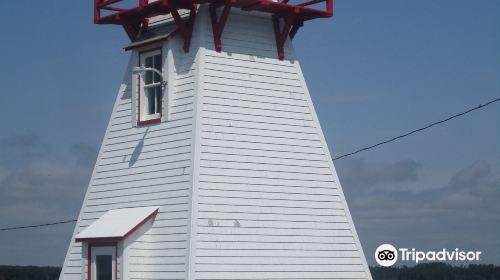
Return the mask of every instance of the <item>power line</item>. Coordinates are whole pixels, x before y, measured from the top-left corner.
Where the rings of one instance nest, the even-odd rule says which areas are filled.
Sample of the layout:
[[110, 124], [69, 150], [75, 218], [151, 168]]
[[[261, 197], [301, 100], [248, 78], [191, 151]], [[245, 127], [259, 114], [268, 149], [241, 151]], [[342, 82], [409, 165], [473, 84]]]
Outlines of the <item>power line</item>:
[[374, 148], [394, 141], [408, 136], [413, 134], [430, 128], [436, 125], [444, 123], [453, 119], [467, 114], [479, 109], [483, 108], [496, 102], [500, 101], [500, 98], [497, 98], [488, 102], [484, 104], [480, 104], [477, 106], [457, 114], [451, 116], [445, 119], [438, 121], [432, 123], [423, 127], [413, 130], [409, 132], [389, 139], [375, 144], [373, 145], [362, 148], [349, 153], [344, 154], [333, 158], [333, 160], [337, 160], [346, 157], [359, 153], [363, 151], [369, 150]]
[[72, 223], [78, 221], [75, 219], [71, 220], [61, 221], [55, 222], [42, 224], [34, 225], [20, 226], [16, 227], [0, 228], [0, 231], [5, 231], [22, 229], [31, 228], [36, 228], [40, 227], [57, 225], [59, 224]]
[[[430, 128], [436, 125], [444, 123], [460, 116], [462, 116], [472, 112], [476, 110], [481, 109], [494, 103], [500, 101], [500, 97], [483, 104], [477, 106], [451, 116], [443, 120], [437, 121], [425, 126], [411, 131], [378, 143], [373, 145], [362, 148], [349, 153], [338, 156], [333, 158], [333, 160], [337, 160], [346, 157], [359, 153], [363, 151], [369, 150], [374, 148], [394, 141], [408, 136], [413, 134]], [[57, 225], [60, 224], [72, 223], [78, 221], [75, 219], [70, 220], [62, 221], [42, 224], [22, 226], [5, 228], [0, 228], [0, 231], [18, 230], [19, 229], [34, 228]]]

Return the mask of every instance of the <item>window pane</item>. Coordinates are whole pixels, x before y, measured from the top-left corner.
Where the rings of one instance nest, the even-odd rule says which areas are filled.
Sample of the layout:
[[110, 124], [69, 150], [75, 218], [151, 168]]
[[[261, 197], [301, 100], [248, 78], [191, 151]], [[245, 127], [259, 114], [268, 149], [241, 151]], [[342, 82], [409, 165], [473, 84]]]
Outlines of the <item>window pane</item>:
[[156, 100], [156, 113], [160, 113], [161, 103], [161, 86], [155, 86]]
[[[162, 71], [161, 62], [161, 55], [155, 55], [154, 58], [154, 68], [161, 72]], [[156, 83], [161, 81], [161, 78], [159, 74], [155, 73], [154, 74], [154, 82]]]
[[112, 280], [112, 256], [110, 255], [96, 255], [96, 280]]
[[[151, 84], [153, 81], [153, 72], [151, 71], [146, 71], [145, 76], [145, 83], [147, 84]], [[151, 55], [150, 57], [146, 57], [145, 62], [146, 65], [145, 66], [146, 68], [150, 68], [153, 67], [153, 58]]]
[[157, 87], [149, 87], [151, 88], [146, 88], [146, 92], [147, 106], [147, 114], [154, 114], [155, 112], [155, 88]]

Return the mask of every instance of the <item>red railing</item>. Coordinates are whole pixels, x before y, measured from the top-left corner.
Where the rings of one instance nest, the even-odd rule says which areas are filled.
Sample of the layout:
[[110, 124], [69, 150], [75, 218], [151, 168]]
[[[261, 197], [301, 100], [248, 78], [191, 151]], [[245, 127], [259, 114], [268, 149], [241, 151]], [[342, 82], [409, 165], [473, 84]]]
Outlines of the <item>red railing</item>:
[[[287, 0], [276, 2], [269, 0], [159, 0], [155, 1], [141, 0], [137, 2], [130, 0], [94, 0], [94, 23], [99, 24], [115, 24], [123, 26], [131, 40], [135, 40], [141, 28], [147, 28], [148, 18], [159, 15], [171, 14], [177, 24], [179, 31], [185, 35], [184, 50], [187, 52], [198, 5], [206, 4], [210, 6], [212, 26], [216, 50], [220, 51], [222, 47], [220, 39], [230, 10], [232, 7], [248, 11], [258, 11], [272, 14], [278, 52], [280, 59], [284, 57], [283, 47], [287, 37], [293, 37], [305, 21], [318, 18], [325, 18], [333, 16], [333, 0], [312, 0], [295, 4]], [[186, 23], [179, 15], [178, 9], [187, 9], [191, 11], [189, 18]], [[224, 7], [222, 14], [217, 18], [215, 11], [219, 7]], [[324, 9], [316, 8], [323, 3], [325, 4]], [[127, 3], [130, 7], [124, 7]], [[281, 20], [285, 24], [280, 24]]]

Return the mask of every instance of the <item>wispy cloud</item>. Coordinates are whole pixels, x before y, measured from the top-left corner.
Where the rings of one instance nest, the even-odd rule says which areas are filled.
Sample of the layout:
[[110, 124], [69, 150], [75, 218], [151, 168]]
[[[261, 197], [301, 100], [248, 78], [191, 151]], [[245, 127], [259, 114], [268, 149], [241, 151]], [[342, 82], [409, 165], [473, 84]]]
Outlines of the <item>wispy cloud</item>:
[[[42, 223], [75, 218], [79, 212], [81, 202], [87, 186], [96, 156], [96, 148], [78, 142], [69, 149], [59, 149], [45, 142], [37, 135], [33, 133], [24, 134], [8, 136], [0, 139], [0, 201], [1, 208], [0, 215], [0, 227]], [[57, 227], [30, 231], [4, 232], [0, 238], [0, 247], [15, 253], [9, 254], [0, 254], [0, 263], [45, 263], [60, 260], [64, 255], [67, 236], [72, 230], [72, 225], [61, 231], [61, 227]], [[45, 246], [53, 239], [58, 239], [60, 244], [54, 252], [57, 257], [43, 259], [40, 253], [44, 249], [28, 248], [24, 243], [26, 238], [40, 239], [40, 232], [51, 233], [43, 242], [32, 246], [39, 247]]]
[[366, 250], [368, 260], [372, 262], [371, 253], [382, 241], [411, 247], [430, 248], [457, 247], [483, 250], [483, 257], [489, 262], [500, 258], [500, 252], [494, 248], [500, 248], [500, 241], [495, 236], [500, 235], [500, 183], [500, 174], [493, 172], [491, 164], [483, 160], [472, 163], [453, 173], [446, 184], [419, 188], [425, 183], [420, 179], [433, 172], [412, 160], [392, 162], [368, 162], [362, 159], [354, 159], [338, 164], [338, 171], [352, 212]]

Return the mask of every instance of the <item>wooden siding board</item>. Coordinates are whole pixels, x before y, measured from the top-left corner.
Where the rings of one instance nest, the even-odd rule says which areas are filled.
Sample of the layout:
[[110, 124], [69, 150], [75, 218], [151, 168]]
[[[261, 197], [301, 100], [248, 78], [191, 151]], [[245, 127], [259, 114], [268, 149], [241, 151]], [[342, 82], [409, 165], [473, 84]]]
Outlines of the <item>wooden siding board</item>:
[[[267, 214], [255, 213], [244, 213], [222, 212], [204, 212], [200, 211], [198, 217], [203, 220], [212, 219], [212, 221], [228, 220], [238, 224], [241, 228], [241, 224], [245, 221], [275, 221], [298, 222], [328, 223], [346, 222], [345, 214], [337, 215], [322, 215], [300, 214], [277, 214], [271, 213]], [[230, 236], [225, 240], [231, 240]]]
[[298, 186], [288, 186], [258, 185], [236, 184], [217, 183], [207, 182], [200, 181], [200, 189], [203, 189], [207, 191], [214, 190], [220, 191], [235, 192], [243, 192], [264, 193], [287, 194], [296, 194], [313, 195], [336, 196], [338, 195], [338, 189], [331, 187], [320, 187]]
[[249, 279], [247, 280], [256, 279], [366, 279], [366, 274], [364, 271], [356, 270], [344, 272], [333, 271], [286, 271], [278, 270], [276, 271], [270, 271], [266, 272], [252, 271], [230, 272], [222, 271], [224, 272], [208, 272], [204, 271], [196, 273], [196, 278], [208, 280], [211, 279], [229, 279], [238, 280]]
[[[136, 167], [139, 166], [147, 166], [153, 162], [175, 162], [186, 158], [186, 154], [190, 154], [190, 145], [185, 144], [178, 146], [174, 145], [171, 147], [163, 149], [159, 149], [157, 148], [150, 151], [142, 152], [134, 152], [130, 154], [124, 154], [104, 159], [99, 164], [100, 167], [102, 167], [103, 172], [116, 169], [122, 169], [128, 167], [129, 165]], [[129, 161], [132, 157], [133, 155], [135, 161], [133, 165]]]
[[211, 164], [217, 164], [217, 162], [234, 163], [264, 164], [271, 165], [285, 166], [294, 167], [303, 167], [328, 168], [327, 162], [323, 160], [311, 158], [304, 159], [296, 158], [289, 158], [274, 156], [245, 155], [241, 155], [226, 153], [220, 153], [206, 152], [201, 159], [205, 161], [211, 162]]
[[[246, 159], [247, 157], [268, 158], [282, 160], [280, 159], [291, 160], [295, 160], [326, 161], [326, 156], [321, 153], [314, 153], [303, 151], [297, 151], [289, 150], [287, 151], [273, 150], [268, 147], [262, 149], [258, 149], [246, 147], [229, 147], [222, 145], [215, 145], [218, 143], [210, 145], [202, 145], [202, 152], [207, 155], [210, 154], [215, 157], [219, 155], [222, 156], [236, 156], [240, 155], [241, 157]], [[299, 164], [299, 161], [296, 162]]]
[[230, 92], [239, 93], [245, 93], [254, 95], [259, 96], [274, 97], [301, 100], [305, 100], [305, 98], [298, 87], [281, 87], [277, 86], [267, 87], [258, 83], [254, 84], [248, 84], [244, 85], [240, 83], [237, 83], [224, 80], [212, 80], [212, 79], [205, 82], [205, 89], [212, 91]]
[[221, 205], [210, 204], [199, 204], [200, 217], [204, 212], [213, 213], [231, 213], [236, 216], [241, 213], [248, 214], [255, 214], [264, 215], [268, 214], [291, 215], [314, 216], [323, 216], [346, 215], [342, 209], [330, 209], [298, 207], [269, 207], [265, 208], [258, 206], [250, 205], [252, 206], [234, 205], [227, 204]]
[[311, 127], [311, 120], [307, 120], [300, 118], [286, 118], [269, 116], [265, 116], [252, 114], [241, 112], [226, 112], [220, 109], [222, 108], [213, 108], [211, 109], [204, 109], [204, 113], [206, 113], [205, 119], [216, 119], [232, 121], [250, 122], [254, 122], [260, 124], [266, 124], [281, 125], [301, 127]]
[[346, 257], [342, 258], [324, 257], [289, 257], [285, 256], [281, 257], [242, 257], [238, 258], [230, 257], [219, 256], [219, 257], [212, 256], [210, 257], [197, 257], [197, 264], [222, 264], [226, 265], [230, 264], [239, 265], [275, 265], [273, 264], [282, 265], [333, 265], [348, 264], [357, 265], [362, 263], [359, 257]]
[[163, 184], [154, 186], [145, 186], [138, 188], [129, 188], [113, 190], [97, 192], [94, 192], [89, 195], [89, 199], [102, 199], [123, 196], [128, 196], [145, 194], [149, 193], [154, 194], [165, 192], [182, 192], [190, 188], [190, 184], [186, 182], [187, 183], [183, 183], [168, 185]]
[[[273, 141], [273, 140], [268, 141], [264, 140], [259, 142], [255, 141], [249, 141], [243, 136], [239, 137], [239, 141], [234, 139], [230, 140], [222, 139], [221, 135], [215, 135], [213, 136], [207, 136], [203, 137], [203, 142], [202, 146], [212, 147], [231, 148], [236, 148], [252, 150], [265, 151], [290, 152], [288, 153], [306, 153], [310, 154], [323, 155], [321, 147], [314, 147], [304, 145], [300, 142], [289, 142], [281, 141], [281, 144], [278, 140]], [[269, 143], [271, 142], [278, 142], [276, 143]]]

